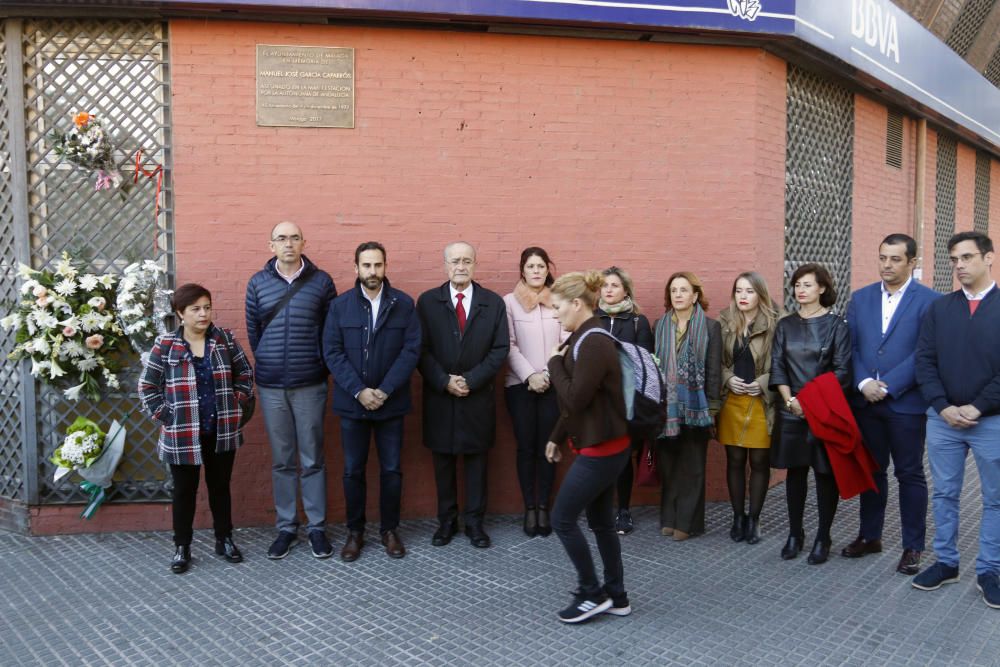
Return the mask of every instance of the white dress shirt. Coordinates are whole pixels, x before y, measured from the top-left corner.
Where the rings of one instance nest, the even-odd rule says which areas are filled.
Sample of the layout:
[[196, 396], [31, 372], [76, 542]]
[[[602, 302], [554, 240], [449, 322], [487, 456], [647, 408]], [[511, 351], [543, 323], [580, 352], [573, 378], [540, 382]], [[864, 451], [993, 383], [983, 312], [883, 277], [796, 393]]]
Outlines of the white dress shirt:
[[460, 293], [464, 295], [463, 304], [467, 317], [469, 316], [473, 293], [473, 286], [471, 282], [464, 290], [460, 291], [456, 290], [453, 285], [449, 282], [449, 286], [452, 304], [457, 309], [458, 300], [456, 296]]
[[[883, 335], [887, 332], [890, 323], [907, 289], [912, 284], [912, 276], [895, 292], [890, 294], [883, 281], [880, 285], [881, 295], [881, 331]], [[860, 392], [867, 383], [877, 379], [869, 377], [859, 382], [857, 386]], [[882, 393], [888, 393], [884, 388]]]
[[384, 291], [384, 284], [382, 284], [378, 293], [374, 298], [369, 297], [367, 290], [362, 287], [362, 292], [364, 296], [369, 302], [371, 306], [371, 322], [372, 326], [370, 335], [373, 334], [377, 321], [383, 295]]
[[981, 300], [996, 286], [996, 282], [994, 280], [988, 287], [976, 294], [972, 294], [963, 288], [963, 292], [969, 301], [977, 301]]
[[300, 276], [304, 269], [304, 260], [300, 259], [300, 266], [298, 270], [290, 276], [283, 274], [276, 263], [275, 269], [280, 276], [290, 284], [297, 278]]

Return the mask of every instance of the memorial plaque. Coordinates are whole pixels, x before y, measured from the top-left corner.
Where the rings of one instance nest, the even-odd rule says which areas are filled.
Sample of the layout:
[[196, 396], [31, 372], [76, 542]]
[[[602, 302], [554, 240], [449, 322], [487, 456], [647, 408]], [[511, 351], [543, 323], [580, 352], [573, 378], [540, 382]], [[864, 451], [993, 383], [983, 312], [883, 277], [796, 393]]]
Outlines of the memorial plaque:
[[256, 122], [258, 126], [319, 127], [354, 128], [354, 49], [347, 47], [326, 47], [271, 45], [257, 44], [256, 103]]

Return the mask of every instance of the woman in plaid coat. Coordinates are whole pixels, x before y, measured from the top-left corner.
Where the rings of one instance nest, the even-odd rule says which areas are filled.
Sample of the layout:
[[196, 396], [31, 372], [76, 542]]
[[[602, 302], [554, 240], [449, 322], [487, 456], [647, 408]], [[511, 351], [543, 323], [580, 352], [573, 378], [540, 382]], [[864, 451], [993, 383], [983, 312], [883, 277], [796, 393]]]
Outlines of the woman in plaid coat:
[[172, 300], [172, 306], [181, 324], [177, 330], [158, 337], [144, 365], [138, 386], [143, 408], [160, 427], [157, 451], [159, 458], [169, 465], [173, 481], [172, 507], [175, 550], [171, 568], [175, 574], [188, 570], [200, 468], [203, 464], [216, 541], [215, 552], [231, 563], [242, 562], [242, 555], [232, 540], [230, 482], [236, 449], [242, 444], [241, 417], [253, 394], [253, 375], [251, 365], [230, 331], [215, 326], [211, 320], [211, 293], [198, 284], [186, 284], [177, 289]]

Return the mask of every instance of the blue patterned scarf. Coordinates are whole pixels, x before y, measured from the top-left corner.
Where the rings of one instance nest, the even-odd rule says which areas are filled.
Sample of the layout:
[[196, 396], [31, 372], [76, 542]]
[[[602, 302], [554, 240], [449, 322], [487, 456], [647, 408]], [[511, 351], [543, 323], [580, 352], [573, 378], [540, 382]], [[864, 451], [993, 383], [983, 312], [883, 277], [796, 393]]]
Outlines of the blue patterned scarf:
[[667, 420], [661, 436], [674, 438], [679, 434], [681, 425], [704, 427], [713, 424], [705, 391], [705, 365], [708, 337], [705, 313], [697, 302], [687, 326], [687, 331], [678, 348], [675, 344], [677, 332], [677, 325], [670, 311], [656, 323], [656, 354], [665, 377], [667, 390]]

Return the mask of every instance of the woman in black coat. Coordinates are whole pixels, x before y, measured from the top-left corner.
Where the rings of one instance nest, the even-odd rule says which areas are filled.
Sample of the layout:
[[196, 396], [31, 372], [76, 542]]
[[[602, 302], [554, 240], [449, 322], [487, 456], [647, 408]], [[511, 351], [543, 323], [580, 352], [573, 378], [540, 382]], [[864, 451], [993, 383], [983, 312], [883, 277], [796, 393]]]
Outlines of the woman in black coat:
[[788, 470], [785, 485], [789, 519], [789, 537], [781, 552], [782, 559], [789, 560], [797, 557], [804, 543], [803, 517], [806, 499], [809, 467], [813, 468], [816, 484], [818, 523], [816, 538], [808, 560], [809, 564], [822, 564], [828, 559], [831, 542], [830, 531], [838, 503], [838, 489], [824, 445], [810, 431], [795, 395], [811, 380], [827, 372], [834, 372], [845, 391], [849, 388], [851, 355], [849, 328], [843, 319], [829, 310], [837, 301], [830, 273], [822, 265], [809, 263], [797, 268], [791, 280], [799, 310], [778, 321], [773, 341], [770, 386], [780, 394], [780, 403], [770, 449], [771, 467]]
[[[628, 273], [619, 267], [613, 266], [602, 271], [603, 280], [600, 296], [599, 307], [595, 313], [600, 319], [601, 326], [620, 340], [638, 345], [652, 352], [654, 344], [652, 331], [648, 319], [641, 314], [639, 306], [635, 301], [633, 283]], [[616, 531], [621, 535], [626, 535], [634, 531], [634, 523], [630, 511], [630, 503], [635, 471], [631, 463], [623, 468], [616, 485], [617, 489], [618, 508], [615, 520]], [[644, 441], [642, 436], [631, 434], [631, 456], [641, 457]]]

